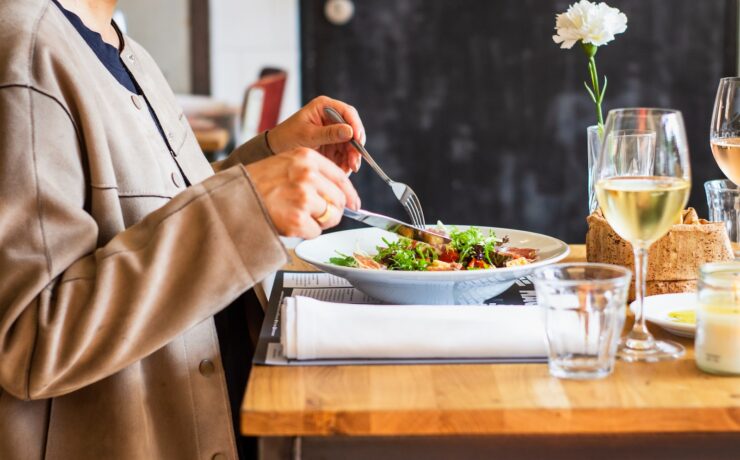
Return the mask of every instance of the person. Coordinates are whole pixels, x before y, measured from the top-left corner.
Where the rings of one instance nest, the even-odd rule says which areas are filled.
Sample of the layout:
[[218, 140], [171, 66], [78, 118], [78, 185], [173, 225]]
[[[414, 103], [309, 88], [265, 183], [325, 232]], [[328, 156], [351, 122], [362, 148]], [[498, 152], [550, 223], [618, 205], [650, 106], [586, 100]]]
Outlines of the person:
[[[347, 175], [360, 166], [360, 156], [345, 142], [352, 138], [365, 142], [362, 120], [350, 105], [325, 97], [316, 98], [280, 125], [237, 148], [225, 161], [208, 165], [168, 85], [151, 57], [134, 41], [120, 33], [112, 20], [116, 0], [0, 0], [0, 455], [1, 459], [226, 459], [238, 457], [231, 406], [245, 388], [230, 388], [222, 351], [245, 337], [241, 323], [223, 331], [214, 325], [229, 305], [288, 260], [279, 235], [311, 238], [339, 222], [342, 207], [358, 208], [361, 202]], [[339, 111], [349, 124], [331, 124], [322, 113], [327, 105]], [[243, 356], [238, 365], [249, 366]]]

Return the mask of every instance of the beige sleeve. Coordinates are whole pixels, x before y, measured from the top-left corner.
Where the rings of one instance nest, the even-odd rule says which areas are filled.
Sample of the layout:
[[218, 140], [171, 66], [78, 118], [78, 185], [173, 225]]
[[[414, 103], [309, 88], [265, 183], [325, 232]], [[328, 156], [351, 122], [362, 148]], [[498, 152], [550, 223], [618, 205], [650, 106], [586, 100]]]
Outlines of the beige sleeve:
[[287, 256], [243, 166], [227, 169], [188, 189], [138, 223], [117, 235], [107, 244], [97, 249], [97, 225], [85, 207], [92, 206], [85, 182], [87, 163], [68, 113], [50, 97], [25, 87], [0, 89], [0, 310], [0, 387], [20, 399], [48, 398], [73, 391], [108, 376], [154, 352], [191, 327], [224, 308], [241, 293], [286, 262]]
[[265, 131], [235, 149], [226, 159], [212, 164], [213, 169], [217, 172], [236, 165], [246, 165], [268, 157], [273, 154], [267, 141], [267, 131]]

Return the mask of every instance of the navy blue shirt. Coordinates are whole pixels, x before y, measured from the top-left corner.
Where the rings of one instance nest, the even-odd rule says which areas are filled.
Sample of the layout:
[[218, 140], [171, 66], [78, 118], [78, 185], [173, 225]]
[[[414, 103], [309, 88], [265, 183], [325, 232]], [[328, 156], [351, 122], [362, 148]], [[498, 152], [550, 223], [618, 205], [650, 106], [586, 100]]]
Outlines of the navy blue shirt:
[[[143, 95], [142, 90], [124, 65], [121, 59], [119, 50], [113, 46], [105, 42], [100, 34], [88, 28], [76, 14], [65, 9], [57, 0], [53, 0], [55, 3], [89, 46], [101, 62], [115, 79], [132, 94]], [[165, 144], [170, 146], [159, 121], [151, 106], [144, 96], [149, 111]], [[124, 40], [118, 33], [121, 41]]]

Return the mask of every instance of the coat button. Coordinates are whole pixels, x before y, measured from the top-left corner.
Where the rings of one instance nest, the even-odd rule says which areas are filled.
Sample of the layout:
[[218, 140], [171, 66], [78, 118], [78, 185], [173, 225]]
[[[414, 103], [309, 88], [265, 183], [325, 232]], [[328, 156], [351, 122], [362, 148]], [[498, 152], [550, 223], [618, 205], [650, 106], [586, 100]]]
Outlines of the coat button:
[[135, 107], [140, 110], [142, 109], [143, 105], [142, 101], [140, 96], [134, 94], [134, 95], [131, 96], [132, 101]]
[[226, 460], [227, 458], [224, 454], [220, 453], [216, 453], [218, 454], [213, 455], [212, 460]]
[[134, 62], [135, 58], [133, 54], [128, 54], [128, 56], [127, 57], [130, 62]]
[[182, 182], [178, 173], [174, 172], [171, 173], [171, 177], [173, 184], [176, 186], [174, 187], [181, 188], [182, 186]]
[[199, 367], [199, 371], [201, 375], [205, 376], [209, 376], [213, 374], [215, 370], [215, 366], [214, 366], [213, 362], [207, 359], [205, 359], [200, 362]]

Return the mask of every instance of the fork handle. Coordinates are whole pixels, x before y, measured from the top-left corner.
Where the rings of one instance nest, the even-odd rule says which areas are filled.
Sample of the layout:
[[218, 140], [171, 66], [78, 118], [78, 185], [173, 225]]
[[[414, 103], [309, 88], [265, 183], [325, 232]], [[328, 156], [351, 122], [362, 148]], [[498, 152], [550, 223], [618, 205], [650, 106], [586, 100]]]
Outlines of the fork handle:
[[[351, 145], [357, 150], [372, 168], [386, 183], [391, 184], [391, 180], [374, 160], [367, 150], [354, 137], [350, 141]], [[336, 123], [347, 124], [343, 117], [334, 109], [330, 107], [325, 107], [324, 110], [329, 118]]]

